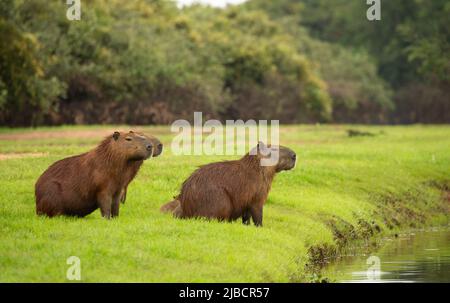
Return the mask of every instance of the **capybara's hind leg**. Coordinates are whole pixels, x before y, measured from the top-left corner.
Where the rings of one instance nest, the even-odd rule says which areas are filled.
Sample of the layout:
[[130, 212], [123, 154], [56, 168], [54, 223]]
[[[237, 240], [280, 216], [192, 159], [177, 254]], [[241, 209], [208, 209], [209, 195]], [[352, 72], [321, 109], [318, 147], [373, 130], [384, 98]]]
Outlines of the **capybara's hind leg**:
[[36, 189], [36, 215], [45, 215], [49, 217], [52, 217], [63, 214], [62, 207], [63, 203], [62, 198], [62, 193], [61, 184], [56, 181], [51, 181], [46, 183], [40, 184]]
[[62, 211], [53, 203], [47, 202], [50, 201], [46, 198], [40, 200], [36, 208], [36, 214], [40, 216], [45, 216], [52, 217], [57, 216], [62, 214]]
[[214, 219], [215, 218], [221, 220], [230, 220], [232, 213], [232, 206], [230, 198], [224, 189], [220, 191], [212, 190], [206, 193], [205, 191], [200, 203], [198, 203], [199, 207], [197, 207], [198, 214], [203, 217]]
[[47, 210], [49, 209], [45, 209], [42, 204], [44, 204], [41, 202], [37, 204], [36, 210], [36, 214], [40, 216], [47, 216], [52, 217], [53, 215]]

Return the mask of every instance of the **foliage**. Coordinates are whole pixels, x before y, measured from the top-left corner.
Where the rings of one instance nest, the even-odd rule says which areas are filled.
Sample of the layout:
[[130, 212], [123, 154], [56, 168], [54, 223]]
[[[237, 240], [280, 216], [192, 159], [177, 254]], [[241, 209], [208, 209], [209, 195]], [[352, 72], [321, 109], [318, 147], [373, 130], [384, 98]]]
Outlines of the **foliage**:
[[[206, 116], [222, 119], [233, 118], [278, 119], [285, 123], [334, 121], [339, 122], [446, 122], [450, 121], [449, 110], [423, 115], [417, 111], [431, 102], [434, 108], [446, 109], [449, 98], [449, 34], [446, 22], [450, 7], [445, 0], [425, 4], [422, 0], [383, 2], [381, 22], [367, 22], [365, 13], [368, 8], [364, 1], [288, 0], [251, 0], [242, 5], [219, 9], [198, 5], [180, 9], [171, 1], [117, 0], [83, 0], [81, 21], [69, 21], [66, 17], [67, 4], [62, 0], [49, 5], [46, 0], [5, 0], [0, 3], [1, 36], [0, 55], [0, 124], [15, 125], [77, 123], [121, 123], [144, 124], [169, 123], [176, 118], [192, 118], [193, 110], [203, 111]], [[422, 98], [413, 101], [403, 99], [412, 94], [409, 89], [420, 83]]]
[[[450, 100], [449, 90], [450, 52], [450, 32], [448, 26], [448, 17], [450, 10], [450, 4], [445, 0], [428, 1], [418, 0], [407, 0], [383, 1], [381, 9], [381, 21], [369, 22], [366, 18], [366, 11], [368, 7], [365, 1], [327, 0], [313, 0], [291, 1], [285, 0], [274, 2], [263, 0], [255, 0], [250, 2], [254, 6], [266, 8], [267, 12], [275, 17], [290, 16], [294, 19], [297, 26], [304, 26], [312, 36], [328, 42], [341, 44], [347, 48], [367, 51], [375, 60], [379, 75], [394, 88], [395, 92], [394, 100], [397, 108], [393, 115], [392, 121], [399, 122], [450, 122], [450, 115], [447, 110], [436, 112], [437, 108], [444, 109], [448, 108]], [[404, 96], [411, 96], [416, 85], [420, 85], [422, 98], [404, 99]], [[420, 111], [424, 109], [425, 104], [431, 105], [425, 114]], [[430, 99], [426, 96], [437, 94], [442, 97]]]
[[34, 35], [21, 32], [8, 22], [4, 20], [0, 19], [0, 35], [2, 42], [2, 46], [0, 49], [0, 110], [1, 108], [0, 118], [12, 124], [18, 123], [23, 124], [27, 123], [36, 124], [40, 111], [50, 109], [52, 98], [62, 92], [62, 85], [55, 77], [49, 78], [46, 76], [43, 64], [37, 54], [40, 45]]

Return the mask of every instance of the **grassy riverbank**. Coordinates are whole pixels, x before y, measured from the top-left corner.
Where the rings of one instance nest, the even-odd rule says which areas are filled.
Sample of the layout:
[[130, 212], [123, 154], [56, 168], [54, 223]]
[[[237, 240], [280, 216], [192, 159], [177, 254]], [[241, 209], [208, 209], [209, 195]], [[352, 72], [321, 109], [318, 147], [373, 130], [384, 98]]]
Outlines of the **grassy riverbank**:
[[[117, 129], [127, 131], [130, 127], [93, 126], [11, 130], [0, 128], [0, 281], [54, 281], [65, 282], [68, 256], [78, 256], [81, 261], [81, 277], [83, 282], [107, 281], [190, 282], [270, 282], [309, 281], [313, 278], [305, 269], [305, 264], [316, 263], [336, 252], [337, 248], [357, 239], [371, 239], [375, 236], [413, 227], [448, 224], [450, 202], [443, 197], [443, 191], [450, 188], [450, 126], [353, 127], [349, 126], [282, 126], [279, 141], [297, 152], [299, 161], [295, 170], [281, 173], [276, 177], [264, 211], [264, 227], [244, 226], [239, 222], [231, 223], [208, 222], [201, 220], [176, 220], [159, 212], [159, 207], [175, 195], [184, 179], [199, 165], [219, 160], [237, 158], [224, 156], [175, 156], [170, 153], [171, 134], [168, 127], [148, 127], [143, 130], [160, 138], [167, 148], [161, 157], [146, 161], [138, 176], [129, 188], [126, 205], [122, 205], [120, 218], [109, 221], [102, 219], [98, 210], [84, 219], [62, 218], [43, 218], [35, 216], [34, 184], [39, 175], [54, 161], [75, 154], [84, 152], [95, 146], [103, 136]], [[373, 136], [348, 136], [347, 132], [349, 128], [370, 132]]]

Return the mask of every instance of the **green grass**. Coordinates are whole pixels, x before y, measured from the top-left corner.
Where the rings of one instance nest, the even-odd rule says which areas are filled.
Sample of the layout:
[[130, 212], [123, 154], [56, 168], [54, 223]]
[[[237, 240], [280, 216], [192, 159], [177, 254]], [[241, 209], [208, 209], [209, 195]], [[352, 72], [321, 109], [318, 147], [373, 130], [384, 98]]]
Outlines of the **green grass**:
[[[299, 161], [295, 170], [280, 173], [276, 178], [264, 210], [264, 227], [244, 226], [239, 222], [232, 223], [198, 220], [178, 220], [159, 212], [159, 207], [176, 195], [182, 182], [197, 166], [214, 161], [237, 158], [224, 156], [175, 156], [170, 153], [171, 134], [168, 127], [145, 127], [144, 132], [157, 135], [166, 146], [165, 154], [147, 161], [129, 188], [126, 204], [121, 207], [120, 217], [109, 221], [102, 219], [98, 210], [84, 219], [36, 217], [35, 213], [34, 184], [41, 173], [56, 160], [89, 150], [100, 141], [101, 136], [88, 138], [32, 138], [0, 141], [0, 155], [12, 153], [44, 153], [39, 157], [28, 157], [0, 160], [0, 282], [27, 281], [66, 281], [67, 258], [72, 255], [80, 257], [82, 282], [110, 281], [177, 282], [269, 282], [309, 281], [305, 266], [313, 256], [311, 247], [338, 247], [344, 241], [335, 235], [344, 234], [344, 240], [371, 239], [377, 235], [374, 227], [379, 226], [382, 234], [424, 225], [437, 225], [448, 224], [448, 202], [443, 201], [441, 189], [450, 184], [450, 126], [350, 127], [378, 134], [373, 137], [347, 137], [346, 126], [319, 126], [282, 126], [280, 134], [281, 143], [297, 151]], [[60, 128], [45, 128], [44, 131], [104, 131], [105, 127], [66, 127]], [[34, 132], [43, 130], [13, 130], [0, 128], [0, 135]], [[130, 127], [116, 127], [125, 130]]]

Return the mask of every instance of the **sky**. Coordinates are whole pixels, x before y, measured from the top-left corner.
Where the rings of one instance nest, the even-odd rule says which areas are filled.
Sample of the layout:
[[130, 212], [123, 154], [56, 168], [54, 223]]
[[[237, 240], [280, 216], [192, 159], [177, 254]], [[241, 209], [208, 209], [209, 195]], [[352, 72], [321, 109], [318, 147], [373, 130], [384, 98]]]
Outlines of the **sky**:
[[179, 7], [192, 4], [195, 3], [207, 4], [214, 7], [224, 7], [228, 4], [239, 4], [244, 2], [247, 0], [176, 0], [176, 3], [177, 1]]

